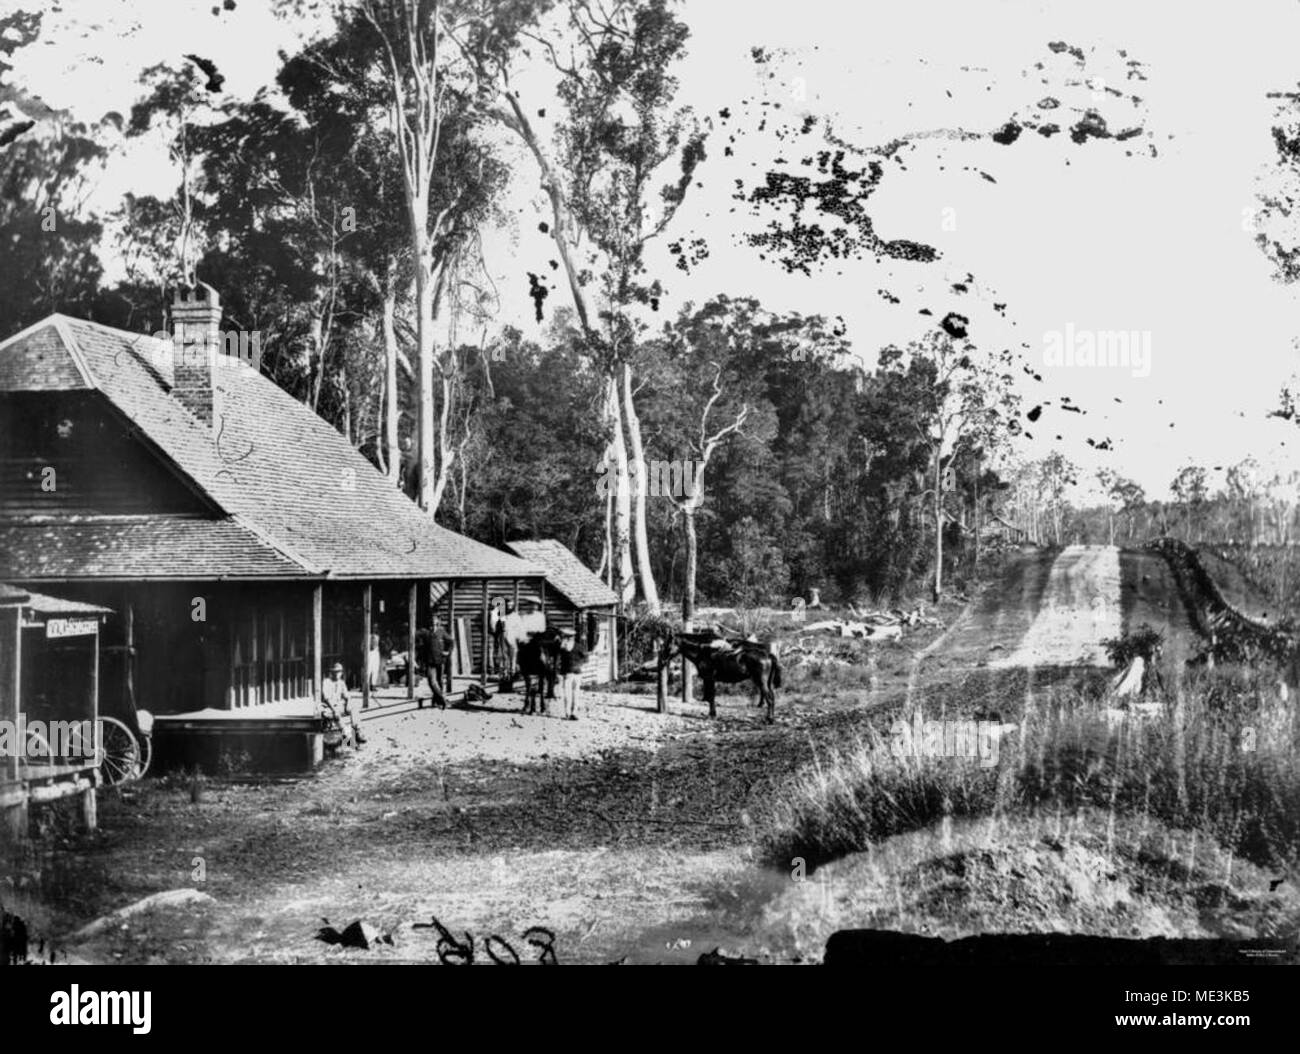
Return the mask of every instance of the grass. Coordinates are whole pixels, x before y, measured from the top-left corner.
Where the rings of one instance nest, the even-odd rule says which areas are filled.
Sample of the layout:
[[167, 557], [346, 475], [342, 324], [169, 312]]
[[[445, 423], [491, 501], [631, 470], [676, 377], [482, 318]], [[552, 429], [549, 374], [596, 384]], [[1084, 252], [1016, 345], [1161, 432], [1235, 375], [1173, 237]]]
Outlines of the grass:
[[1109, 720], [1092, 693], [1070, 687], [1026, 702], [1019, 730], [1001, 738], [997, 765], [985, 765], [977, 758], [894, 756], [885, 733], [873, 729], [807, 764], [774, 800], [761, 827], [763, 855], [776, 862], [802, 856], [812, 867], [873, 846], [894, 835], [925, 828], [946, 817], [1014, 816], [1047, 808], [1100, 809], [1115, 817], [1151, 816], [1168, 825], [1207, 832], [1232, 852], [1263, 866], [1294, 866], [1300, 858], [1300, 759], [1294, 708], [1279, 701], [1274, 681], [1255, 671], [1222, 667], [1189, 676], [1179, 683], [1160, 717]]

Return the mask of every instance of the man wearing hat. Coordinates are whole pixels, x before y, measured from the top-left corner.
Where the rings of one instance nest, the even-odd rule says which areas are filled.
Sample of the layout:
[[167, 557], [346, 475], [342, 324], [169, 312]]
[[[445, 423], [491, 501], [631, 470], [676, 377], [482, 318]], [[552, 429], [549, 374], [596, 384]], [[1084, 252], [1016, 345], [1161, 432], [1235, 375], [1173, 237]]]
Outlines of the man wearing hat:
[[586, 657], [585, 651], [577, 642], [575, 631], [568, 627], [561, 629], [561, 641], [557, 664], [564, 715], [566, 720], [577, 720], [577, 706], [580, 694], [579, 675]]
[[331, 667], [329, 679], [325, 681], [322, 690], [322, 698], [327, 710], [337, 718], [346, 736], [350, 727], [351, 741], [354, 748], [358, 748], [365, 741], [361, 735], [354, 715], [351, 710], [348, 690], [344, 676], [344, 668], [341, 662], [337, 662]]

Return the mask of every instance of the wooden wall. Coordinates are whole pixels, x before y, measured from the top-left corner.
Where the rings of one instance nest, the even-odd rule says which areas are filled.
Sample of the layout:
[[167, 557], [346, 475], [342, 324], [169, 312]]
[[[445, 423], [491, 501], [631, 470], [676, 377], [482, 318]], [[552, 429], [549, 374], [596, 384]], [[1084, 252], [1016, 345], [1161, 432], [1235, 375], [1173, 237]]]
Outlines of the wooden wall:
[[[183, 583], [85, 584], [59, 583], [57, 594], [103, 604], [114, 611], [102, 629], [100, 692], [102, 713], [120, 717], [131, 713], [130, 695], [136, 707], [158, 714], [174, 714], [206, 709], [240, 709], [280, 700], [310, 696], [311, 583]], [[128, 626], [135, 655], [128, 674], [126, 659]]]
[[[12, 723], [17, 721], [19, 689], [19, 659], [21, 608], [15, 605], [0, 606], [0, 720]], [[0, 809], [4, 809], [4, 801], [7, 786], [12, 787], [18, 780], [18, 759], [16, 755], [7, 754], [0, 757]]]
[[[483, 579], [435, 583], [433, 592], [435, 596], [433, 610], [442, 620], [444, 626], [454, 633], [451, 619], [467, 618], [470, 631], [472, 662], [470, 669], [462, 672], [480, 674], [480, 658], [482, 654], [483, 616]], [[487, 580], [489, 605], [494, 599], [540, 602], [543, 590], [541, 579], [516, 579], [495, 578]]]
[[98, 392], [0, 393], [0, 518], [53, 514], [81, 514], [204, 513], [208, 508], [128, 428]]
[[[588, 652], [588, 658], [581, 675], [582, 683], [603, 682], [609, 680], [609, 635], [607, 610], [588, 611], [578, 609], [553, 587], [543, 589], [541, 579], [520, 579], [518, 585], [518, 601], [530, 600], [544, 607], [548, 626], [555, 628], [572, 628], [580, 635]], [[482, 626], [482, 581], [457, 582], [452, 589], [449, 583], [436, 583], [434, 611], [442, 618], [445, 626], [452, 628], [448, 620], [449, 614], [467, 619], [470, 630], [473, 663], [470, 672], [477, 674], [480, 670]], [[511, 579], [489, 579], [488, 584], [489, 605], [494, 598], [515, 599], [515, 581]], [[595, 614], [594, 627], [590, 617]], [[454, 612], [451, 606], [454, 595]]]

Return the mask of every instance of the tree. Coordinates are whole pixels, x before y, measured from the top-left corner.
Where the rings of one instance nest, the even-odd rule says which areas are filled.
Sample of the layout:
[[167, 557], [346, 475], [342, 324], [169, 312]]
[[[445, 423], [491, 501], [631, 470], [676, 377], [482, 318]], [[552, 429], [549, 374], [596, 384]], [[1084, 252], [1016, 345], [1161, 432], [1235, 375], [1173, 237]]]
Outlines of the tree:
[[1179, 470], [1171, 485], [1171, 489], [1184, 514], [1184, 528], [1185, 540], [1190, 544], [1193, 540], [1193, 530], [1197, 523], [1201, 509], [1208, 496], [1207, 474], [1204, 467], [1188, 464]]
[[[558, 90], [564, 112], [550, 144], [539, 134], [498, 53], [495, 64], [470, 42], [464, 50], [476, 55], [481, 84], [501, 89], [500, 122], [519, 138], [534, 159], [552, 211], [549, 226], [589, 354], [608, 380], [603, 411], [611, 437], [606, 462], [615, 484], [607, 490], [612, 524], [610, 567], [622, 603], [633, 600], [638, 582], [648, 608], [656, 612], [660, 603], [648, 543], [644, 443], [634, 396], [633, 360], [635, 344], [643, 329], [631, 309], [656, 304], [662, 292], [659, 282], [646, 277], [645, 246], [665, 231], [684, 199], [704, 154], [704, 138], [688, 108], [675, 108], [677, 82], [669, 70], [683, 53], [689, 32], [665, 0], [616, 0], [604, 5], [572, 0], [566, 6], [569, 58], [560, 55], [564, 47], [527, 27], [520, 34], [540, 44], [561, 79]], [[677, 165], [665, 184], [663, 170], [674, 159]], [[530, 5], [520, 3], [515, 10], [527, 15]]]
[[[755, 388], [757, 379], [746, 361], [755, 345], [755, 330], [765, 322], [754, 301], [734, 302], [720, 296], [698, 312], [684, 311], [679, 325], [670, 329], [667, 342], [675, 390], [679, 393], [683, 427], [679, 433], [683, 442], [674, 461], [690, 463], [689, 486], [667, 495], [681, 515], [686, 541], [686, 560], [682, 600], [683, 623], [690, 629], [695, 613], [699, 545], [695, 519], [705, 499], [707, 470], [720, 445], [730, 436], [741, 432], [762, 395]], [[776, 430], [771, 426], [763, 430], [769, 435]]]
[[1058, 451], [1054, 451], [1040, 462], [1039, 471], [1046, 497], [1047, 507], [1051, 519], [1053, 544], [1058, 546], [1062, 544], [1062, 527], [1067, 507], [1066, 495], [1069, 489], [1077, 484], [1078, 468]]
[[1245, 521], [1245, 539], [1247, 544], [1254, 545], [1258, 538], [1257, 519], [1257, 508], [1261, 495], [1260, 466], [1254, 457], [1248, 457], [1229, 467], [1226, 476], [1226, 492], [1231, 511], [1237, 513], [1229, 529], [1234, 540], [1242, 517]]
[[1145, 509], [1146, 501], [1144, 489], [1135, 481], [1113, 474], [1107, 491], [1111, 501], [1110, 508], [1116, 509], [1125, 519], [1127, 540], [1132, 541], [1134, 534], [1134, 522], [1137, 515]]
[[933, 551], [933, 595], [936, 603], [943, 594], [943, 538], [946, 518], [945, 497], [955, 488], [955, 467], [950, 463], [955, 451], [1015, 422], [1018, 403], [1009, 371], [1010, 351], [983, 353], [972, 343], [941, 329], [910, 345], [907, 351], [892, 346], [881, 351], [880, 367], [890, 381], [891, 395], [910, 408], [916, 434], [929, 448], [928, 495], [935, 537]]
[[54, 311], [89, 315], [103, 270], [95, 250], [102, 232], [102, 223], [86, 206], [94, 172], [107, 155], [99, 135], [121, 120], [111, 113], [93, 127], [77, 122], [29, 94], [13, 78], [12, 59], [16, 52], [35, 43], [40, 35], [42, 15], [15, 10], [0, 17], [0, 131], [6, 144], [0, 152], [0, 238], [5, 250], [0, 256], [0, 337], [9, 335]]
[[439, 305], [459, 255], [468, 246], [464, 187], [447, 178], [452, 170], [463, 174], [464, 166], [448, 164], [449, 153], [466, 153], [482, 167], [488, 164], [489, 150], [480, 140], [448, 134], [459, 119], [467, 132], [485, 85], [477, 81], [487, 67], [468, 63], [453, 35], [462, 19], [469, 19], [480, 39], [492, 38], [492, 48], [509, 48], [512, 36], [481, 31], [478, 5], [451, 0], [357, 0], [341, 5], [339, 41], [350, 51], [350, 41], [358, 38], [374, 45], [377, 61], [335, 66], [344, 57], [339, 48], [313, 55], [325, 70], [337, 69], [341, 80], [360, 86], [378, 70], [384, 86], [404, 194], [407, 230], [414, 281], [417, 391], [417, 501], [430, 515], [436, 512], [449, 482], [457, 451], [449, 433], [457, 380], [455, 349], [436, 350], [435, 323]]
[[180, 183], [173, 201], [170, 228], [173, 244], [172, 274], [164, 276], [188, 289], [194, 286], [198, 236], [196, 221], [196, 180], [199, 160], [193, 139], [193, 132], [200, 116], [212, 113], [208, 98], [211, 80], [201, 81], [199, 68], [192, 59], [178, 68], [164, 63], [145, 68], [139, 80], [149, 89], [146, 96], [132, 107], [126, 135], [139, 138], [160, 126], [166, 127], [169, 158], [179, 171]]

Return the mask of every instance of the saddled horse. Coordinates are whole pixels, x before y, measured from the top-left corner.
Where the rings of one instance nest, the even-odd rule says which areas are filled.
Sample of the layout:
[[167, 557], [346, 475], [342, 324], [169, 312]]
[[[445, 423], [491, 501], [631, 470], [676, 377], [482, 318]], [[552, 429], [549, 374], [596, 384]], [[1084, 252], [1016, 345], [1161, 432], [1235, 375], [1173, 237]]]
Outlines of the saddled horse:
[[715, 691], [717, 683], [741, 683], [747, 681], [754, 685], [757, 693], [755, 705], [766, 706], [766, 723], [774, 723], [775, 690], [783, 684], [779, 658], [768, 644], [718, 636], [711, 633], [679, 633], [674, 636], [660, 655], [660, 662], [665, 663], [678, 653], [695, 665], [703, 681], [704, 700], [709, 704], [709, 717], [716, 717]]
[[546, 712], [546, 700], [555, 698], [558, 658], [562, 638], [558, 630], [549, 628], [543, 631], [531, 633], [518, 645], [516, 660], [519, 673], [523, 676], [525, 691], [523, 714], [538, 713], [537, 704], [540, 700], [542, 714]]

